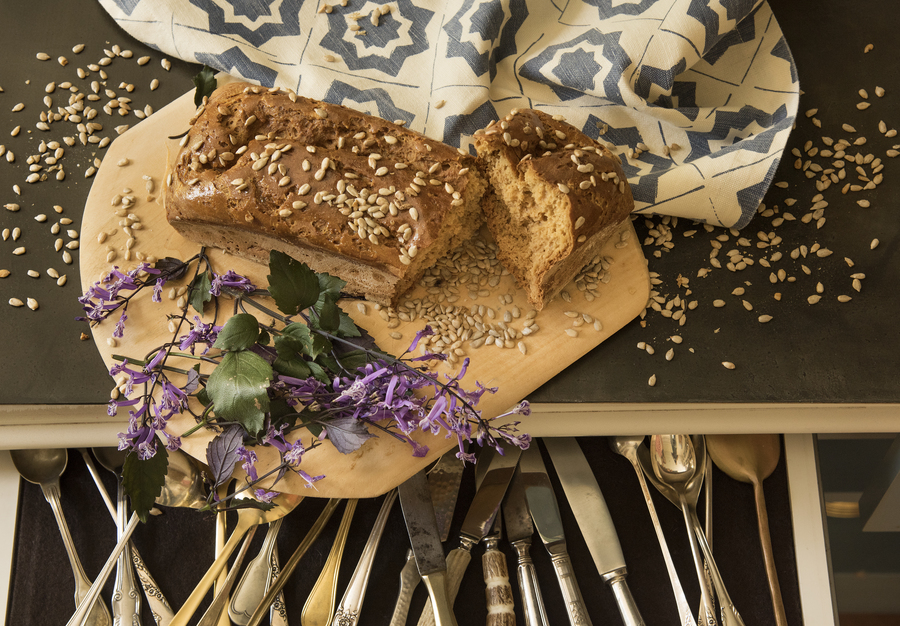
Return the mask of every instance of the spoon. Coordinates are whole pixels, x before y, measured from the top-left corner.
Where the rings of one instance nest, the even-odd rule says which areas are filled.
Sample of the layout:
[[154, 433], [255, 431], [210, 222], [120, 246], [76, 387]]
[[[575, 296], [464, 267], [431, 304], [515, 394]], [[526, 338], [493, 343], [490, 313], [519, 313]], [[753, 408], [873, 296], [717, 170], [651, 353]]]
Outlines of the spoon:
[[255, 508], [246, 508], [238, 510], [238, 520], [235, 528], [219, 555], [197, 585], [176, 615], [170, 626], [186, 626], [194, 614], [219, 575], [226, 566], [230, 557], [240, 542], [243, 536], [252, 528], [260, 524], [272, 522], [283, 517], [293, 510], [303, 500], [301, 496], [289, 494], [281, 494], [272, 501], [276, 506], [267, 511]]
[[[124, 550], [118, 557], [114, 589], [111, 605], [114, 626], [122, 624], [141, 625], [141, 601], [135, 582], [135, 573], [130, 558], [130, 550]], [[92, 448], [94, 455], [102, 466], [116, 475], [117, 479], [116, 511], [117, 541], [121, 537], [128, 520], [128, 505], [122, 479], [121, 472], [124, 465], [126, 453], [115, 448]]]
[[772, 474], [778, 464], [781, 452], [779, 435], [761, 435], [725, 435], [707, 436], [709, 455], [718, 467], [733, 479], [753, 485], [761, 542], [770, 592], [777, 626], [788, 626], [775, 564], [762, 482]]
[[301, 626], [330, 626], [334, 612], [339, 570], [341, 560], [352, 520], [358, 500], [349, 498], [346, 503], [345, 510], [336, 537], [321, 573], [308, 597], [301, 614]]
[[273, 557], [277, 536], [284, 518], [271, 522], [258, 555], [250, 562], [236, 586], [229, 603], [228, 613], [231, 621], [240, 626], [246, 626], [250, 617], [262, 599], [273, 573]]
[[[705, 573], [707, 569], [719, 599], [720, 617], [724, 626], [745, 626], [728, 593], [704, 534], [697, 515], [696, 508], [708, 460], [703, 437], [696, 437], [696, 448], [690, 437], [681, 435], [652, 436], [651, 441], [650, 463], [653, 468], [656, 480], [651, 480], [671, 502], [681, 507], [699, 545], [707, 566], [705, 571], [701, 562], [696, 562], [701, 586], [711, 598]], [[707, 620], [712, 619], [711, 623], [715, 623], [715, 613], [707, 614]], [[658, 469], [666, 479], [655, 474]], [[704, 604], [704, 612], [708, 611], [708, 605]], [[679, 482], [677, 478], [688, 478]]]
[[699, 622], [712, 626], [716, 624], [714, 599], [704, 577], [702, 558], [699, 553], [690, 515], [690, 505], [688, 499], [688, 484], [696, 475], [696, 459], [693, 448], [685, 446], [686, 435], [652, 435], [651, 440], [651, 466], [654, 474], [659, 481], [667, 485], [674, 492], [677, 502], [682, 511], [688, 535], [690, 547], [701, 592], [702, 613]]
[[658, 540], [675, 598], [681, 626], [696, 626], [696, 621], [687, 600], [676, 569], [673, 562], [660, 522], [638, 459], [638, 448], [644, 440], [645, 436], [617, 436], [609, 438], [609, 444], [613, 451], [628, 459], [634, 468], [638, 478]]
[[[66, 468], [68, 457], [66, 449], [34, 449], [32, 450], [11, 450], [10, 453], [16, 469], [25, 480], [39, 485], [55, 516], [75, 579], [75, 597], [76, 605], [80, 604], [88, 595], [92, 586], [84, 571], [76, 551], [73, 540], [61, 508], [59, 478]], [[111, 616], [108, 609], [98, 597], [92, 602], [86, 623], [91, 626], [108, 626], [111, 622]]]

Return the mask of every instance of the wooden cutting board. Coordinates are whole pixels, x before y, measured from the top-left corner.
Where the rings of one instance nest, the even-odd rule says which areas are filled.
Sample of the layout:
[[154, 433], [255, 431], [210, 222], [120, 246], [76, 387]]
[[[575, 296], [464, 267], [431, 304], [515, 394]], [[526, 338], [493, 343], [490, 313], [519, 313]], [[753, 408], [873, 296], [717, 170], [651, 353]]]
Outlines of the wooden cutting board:
[[[125, 271], [136, 266], [140, 255], [186, 259], [199, 252], [199, 245], [186, 240], [167, 224], [163, 206], [167, 160], [178, 152], [178, 140], [168, 139], [184, 132], [195, 109], [190, 92], [119, 136], [109, 147], [94, 180], [85, 209], [81, 235], [81, 277], [83, 289], [96, 281], [114, 265]], [[599, 296], [589, 303], [572, 284], [567, 289], [572, 295], [570, 303], [558, 297], [536, 316], [540, 331], [523, 339], [525, 355], [517, 348], [462, 346], [472, 361], [462, 386], [474, 389], [476, 380], [499, 391], [485, 395], [478, 407], [487, 419], [500, 415], [598, 345], [638, 315], [646, 304], [650, 292], [647, 264], [630, 221], [610, 241], [601, 254], [611, 263], [608, 283], [599, 285]], [[289, 472], [277, 489], [324, 497], [375, 497], [396, 486], [444, 452], [458, 445], [455, 440], [423, 433], [415, 438], [431, 448], [426, 458], [413, 458], [409, 446], [385, 435], [369, 441], [355, 453], [342, 455], [328, 442], [303, 456], [302, 468], [311, 475], [327, 475], [310, 491], [303, 480]], [[172, 338], [166, 316], [182, 313], [171, 291], [188, 284], [190, 275], [178, 283], [166, 284], [162, 303], [152, 303], [147, 292], [129, 302], [125, 337], [111, 341], [114, 319], [93, 328], [94, 340], [108, 368], [117, 363], [113, 354], [140, 358]], [[363, 314], [355, 302], [341, 302], [345, 311], [374, 337], [380, 347], [393, 354], [402, 353], [425, 321], [404, 322], [392, 329], [370, 304]], [[456, 305], [470, 307], [474, 304], [494, 310], [497, 322], [517, 306], [522, 315], [508, 324], [521, 331], [530, 304], [507, 275], [490, 295], [473, 301], [463, 293]], [[213, 267], [219, 274], [231, 269], [250, 278], [257, 285], [266, 285], [267, 268], [213, 249], [208, 253]], [[203, 430], [183, 439], [183, 450], [203, 461], [212, 433]], [[278, 462], [277, 453], [271, 449], [258, 449], [260, 474]], [[195, 425], [192, 415], [171, 419], [169, 432], [182, 433]], [[574, 328], [572, 313], [586, 314], [603, 325], [599, 331], [590, 323]], [[501, 305], [496, 294], [512, 294], [512, 302]], [[125, 228], [131, 221], [140, 222], [139, 230], [132, 226], [133, 243]], [[445, 363], [435, 369], [441, 375], [454, 371]], [[133, 204], [125, 209], [122, 198], [133, 197]], [[121, 409], [124, 431], [127, 412]], [[221, 312], [217, 323], [225, 323]], [[565, 333], [574, 329], [576, 336]]]

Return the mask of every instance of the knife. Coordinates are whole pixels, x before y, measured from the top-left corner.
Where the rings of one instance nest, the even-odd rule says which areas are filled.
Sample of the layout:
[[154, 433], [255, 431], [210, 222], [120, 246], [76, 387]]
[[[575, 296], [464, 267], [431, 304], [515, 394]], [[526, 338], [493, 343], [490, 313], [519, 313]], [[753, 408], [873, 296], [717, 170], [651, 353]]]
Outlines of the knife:
[[[486, 587], [486, 599], [487, 613], [486, 626], [506, 626], [515, 624], [515, 617], [513, 596], [510, 584], [505, 555], [497, 548], [502, 535], [502, 512], [498, 510], [491, 528], [484, 540], [485, 552], [482, 558], [483, 575]], [[476, 490], [480, 489], [486, 474], [501, 456], [492, 447], [485, 447], [479, 457], [475, 468]], [[505, 454], [511, 454], [512, 447], [503, 446]]]
[[450, 599], [447, 592], [447, 567], [437, 527], [435, 513], [424, 470], [422, 470], [399, 486], [399, 496], [418, 570], [431, 599], [437, 626], [458, 626], [452, 611]]
[[[442, 543], [446, 542], [455, 510], [461, 481], [465, 465], [464, 461], [456, 456], [456, 450], [451, 450], [441, 456], [433, 468], [428, 471], [428, 482], [435, 511], [439, 535]], [[413, 593], [420, 580], [412, 553], [408, 551], [406, 563], [400, 572], [400, 586], [389, 626], [405, 626]], [[430, 598], [423, 613], [430, 616], [430, 624], [434, 624], [433, 612], [430, 608]], [[453, 581], [448, 579], [448, 588], [453, 588]]]
[[527, 505], [524, 488], [521, 477], [521, 471], [517, 469], [502, 506], [502, 512], [509, 541], [516, 551], [518, 558], [517, 577], [521, 595], [526, 626], [547, 626], [548, 620], [530, 551], [534, 530], [534, 526]]
[[[497, 455], [497, 460], [487, 471], [480, 489], [475, 494], [460, 530], [460, 546], [449, 553], [447, 557], [449, 588], [449, 596], [452, 603], [455, 599], [463, 577], [471, 559], [471, 549], [485, 537], [490, 529], [515, 469], [521, 450], [514, 448], [504, 455]], [[427, 626], [432, 624], [429, 608], [427, 604], [416, 626]]]
[[527, 503], [535, 526], [551, 558], [561, 589], [569, 620], [572, 626], [590, 626], [591, 622], [585, 608], [583, 598], [577, 583], [568, 553], [561, 519], [555, 495], [537, 444], [533, 443], [522, 455], [520, 462], [521, 477]]
[[596, 478], [576, 439], [570, 438], [544, 438], [543, 442], [549, 452], [560, 481], [599, 573], [612, 590], [624, 623], [628, 626], [644, 626], [644, 621], [635, 603], [626, 581], [627, 569], [615, 528]]

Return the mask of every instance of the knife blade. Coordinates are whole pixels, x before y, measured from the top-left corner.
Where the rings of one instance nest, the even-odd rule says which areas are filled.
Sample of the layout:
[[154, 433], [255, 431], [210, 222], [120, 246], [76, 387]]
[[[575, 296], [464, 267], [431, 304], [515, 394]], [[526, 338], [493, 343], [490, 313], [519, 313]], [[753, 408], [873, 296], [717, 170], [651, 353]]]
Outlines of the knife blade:
[[567, 550], [566, 542], [561, 518], [552, 484], [546, 470], [538, 445], [533, 441], [531, 446], [522, 455], [520, 462], [521, 476], [527, 502], [535, 527], [551, 557], [566, 607], [568, 617], [572, 626], [587, 626], [591, 625]]
[[447, 591], [447, 567], [442, 545], [438, 533], [436, 517], [424, 469], [400, 485], [399, 496], [418, 571], [429, 592], [437, 626], [457, 626]]
[[443, 543], [447, 541], [455, 510], [460, 486], [465, 466], [464, 461], [456, 456], [456, 448], [442, 455], [438, 461], [428, 473], [428, 483], [434, 505], [440, 538]]
[[[486, 599], [487, 613], [486, 626], [503, 626], [515, 624], [515, 617], [513, 596], [510, 584], [505, 555], [499, 550], [498, 545], [502, 535], [502, 512], [498, 508], [492, 527], [484, 539], [485, 552], [482, 558], [483, 575], [486, 587]], [[476, 489], [480, 489], [485, 476], [500, 456], [493, 448], [488, 447], [483, 449], [476, 465]], [[501, 445], [505, 454], [510, 454], [514, 448]]]
[[550, 455], [560, 481], [599, 573], [612, 590], [623, 622], [628, 626], [644, 626], [644, 621], [635, 603], [626, 581], [627, 569], [618, 536], [607, 506], [595, 476], [578, 442], [571, 438], [545, 438], [543, 442]]
[[[487, 470], [480, 489], [476, 491], [460, 530], [460, 545], [447, 555], [447, 559], [450, 602], [455, 601], [462, 579], [471, 560], [471, 551], [487, 534], [491, 527], [513, 473], [521, 451], [517, 448], [504, 455], [497, 455], [498, 461]], [[416, 626], [429, 626], [433, 623], [430, 617], [431, 612], [427, 604]]]
[[524, 488], [521, 477], [521, 470], [517, 468], [502, 506], [502, 513], [509, 541], [518, 554], [517, 578], [521, 595], [526, 626], [547, 626], [548, 620], [530, 551], [534, 530], [533, 522], [526, 501]]

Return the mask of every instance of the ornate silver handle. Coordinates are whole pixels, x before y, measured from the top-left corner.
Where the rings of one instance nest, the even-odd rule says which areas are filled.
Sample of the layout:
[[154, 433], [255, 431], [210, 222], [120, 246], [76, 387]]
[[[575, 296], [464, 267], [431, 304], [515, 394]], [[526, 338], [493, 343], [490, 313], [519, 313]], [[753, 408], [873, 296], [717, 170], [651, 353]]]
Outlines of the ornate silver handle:
[[582, 595], [578, 586], [568, 553], [564, 551], [550, 556], [559, 582], [571, 626], [588, 626], [592, 624], [585, 607]]
[[396, 489], [386, 495], [380, 510], [358, 563], [353, 573], [344, 595], [335, 613], [332, 626], [354, 626], [358, 623], [360, 610], [362, 606], [374, 560], [386, 522], [398, 493]]
[[704, 557], [720, 606], [720, 618], [723, 626], [745, 626], [743, 621], [728, 593], [704, 534], [694, 507], [689, 507], [691, 524]]
[[518, 560], [517, 577], [521, 595], [526, 626], [548, 626], [548, 620], [542, 598], [535, 569], [530, 552], [531, 539], [522, 539], [511, 544], [516, 549]]
[[[135, 576], [129, 552], [126, 548], [118, 556], [114, 593], [111, 603], [113, 622], [114, 626], [141, 626], [141, 605], [140, 596], [135, 583]], [[118, 480], [116, 505], [117, 513], [117, 535], [121, 535], [122, 531], [127, 523], [128, 509], [127, 500], [122, 481]]]
[[141, 584], [155, 623], [159, 626], [168, 626], [174, 617], [174, 612], [152, 576], [148, 570], [137, 549], [131, 544], [129, 544], [133, 565]]
[[415, 588], [421, 579], [418, 572], [417, 567], [411, 548], [407, 553], [407, 561], [400, 573], [400, 585], [396, 602], [389, 626], [405, 626], [412, 597]]

